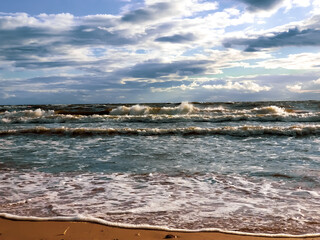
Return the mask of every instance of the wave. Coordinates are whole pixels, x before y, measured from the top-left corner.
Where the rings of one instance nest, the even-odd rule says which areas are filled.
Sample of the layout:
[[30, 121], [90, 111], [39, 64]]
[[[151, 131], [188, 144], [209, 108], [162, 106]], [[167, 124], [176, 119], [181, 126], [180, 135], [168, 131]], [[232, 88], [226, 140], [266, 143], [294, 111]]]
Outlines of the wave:
[[[319, 194], [314, 187], [305, 188], [302, 184], [287, 185], [285, 180], [277, 178], [267, 180], [265, 179], [231, 173], [215, 173], [184, 172], [176, 171], [172, 174], [153, 172], [128, 172], [104, 173], [81, 171], [74, 172], [56, 173], [32, 171], [17, 171], [10, 169], [1, 171], [4, 177], [1, 191], [3, 196], [0, 200], [1, 212], [20, 215], [43, 217], [66, 216], [78, 216], [82, 214], [88, 216], [101, 218], [110, 222], [120, 222], [130, 226], [146, 226], [140, 224], [149, 224], [150, 228], [157, 226], [173, 229], [187, 229], [193, 231], [202, 230], [213, 227], [225, 230], [243, 231], [254, 233], [280, 233], [295, 234], [320, 233], [320, 226], [313, 224], [319, 220], [319, 213], [313, 211], [318, 206]], [[297, 213], [297, 209], [303, 209], [303, 214]], [[29, 191], [21, 191], [21, 187], [27, 188]], [[78, 204], [72, 204], [76, 198]], [[297, 185], [303, 187], [297, 189]], [[310, 183], [308, 179], [305, 184]], [[317, 178], [316, 174], [312, 177]]]
[[193, 107], [195, 106], [187, 102], [182, 102], [181, 104], [175, 107], [152, 107], [140, 105], [136, 105], [129, 107], [124, 106], [120, 106], [110, 112], [110, 115], [143, 115], [153, 114], [174, 115], [178, 115], [176, 114], [183, 115], [198, 112], [200, 108]]
[[294, 136], [292, 137], [301, 136], [316, 136], [320, 135], [320, 125], [298, 125], [287, 127], [252, 126], [246, 126], [238, 126], [234, 127], [230, 126], [213, 128], [188, 127], [182, 128], [138, 128], [140, 129], [132, 128], [66, 128], [68, 127], [52, 128], [40, 127], [20, 129], [12, 129], [0, 131], [0, 136], [33, 134], [42, 135], [58, 135], [81, 136], [85, 136], [104, 135], [108, 136], [117, 135], [127, 135], [150, 136], [179, 135], [185, 136], [194, 135], [225, 135], [242, 137], [255, 136]]
[[163, 226], [156, 226], [145, 224], [138, 225], [134, 224], [129, 224], [113, 222], [107, 221], [102, 219], [89, 216], [80, 215], [74, 216], [45, 217], [24, 216], [20, 216], [6, 213], [0, 213], [0, 217], [6, 219], [20, 221], [39, 221], [37, 222], [46, 221], [70, 221], [81, 222], [96, 223], [101, 224], [106, 226], [115, 227], [135, 229], [140, 229], [157, 230], [168, 231], [193, 233], [202, 232], [215, 232], [229, 234], [245, 236], [262, 237], [272, 237], [295, 238], [303, 238], [316, 237], [320, 237], [320, 233], [294, 235], [282, 233], [278, 234], [258, 233], [252, 233], [237, 231], [230, 231], [217, 228], [207, 228], [191, 230], [192, 229], [181, 229], [171, 228]]
[[32, 110], [25, 110], [7, 111], [0, 114], [0, 123], [4, 124], [25, 123], [53, 123], [76, 122], [98, 122], [109, 121], [152, 122], [181, 122], [188, 121], [201, 122], [252, 121], [265, 122], [269, 121], [292, 122], [320, 122], [320, 112], [316, 111], [296, 110], [289, 108], [285, 108], [273, 105], [267, 106], [257, 107], [249, 109], [234, 109], [223, 106], [207, 107], [198, 107], [186, 102], [184, 102], [179, 105], [171, 107], [161, 106], [147, 106], [143, 105], [121, 106], [111, 109], [103, 109], [97, 110], [93, 108], [90, 110], [86, 109], [66, 110], [68, 109], [44, 110], [40, 108]]

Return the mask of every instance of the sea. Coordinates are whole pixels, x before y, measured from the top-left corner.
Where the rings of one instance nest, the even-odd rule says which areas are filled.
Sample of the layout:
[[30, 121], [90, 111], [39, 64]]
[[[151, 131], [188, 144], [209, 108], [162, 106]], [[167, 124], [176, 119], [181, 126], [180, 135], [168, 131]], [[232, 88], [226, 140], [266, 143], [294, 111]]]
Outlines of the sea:
[[284, 101], [266, 102], [199, 102], [120, 104], [46, 105], [0, 105], [0, 213], [17, 216], [46, 218], [79, 216], [98, 219], [113, 223], [197, 231], [212, 229], [250, 233], [283, 234], [299, 235], [320, 233], [320, 101]]

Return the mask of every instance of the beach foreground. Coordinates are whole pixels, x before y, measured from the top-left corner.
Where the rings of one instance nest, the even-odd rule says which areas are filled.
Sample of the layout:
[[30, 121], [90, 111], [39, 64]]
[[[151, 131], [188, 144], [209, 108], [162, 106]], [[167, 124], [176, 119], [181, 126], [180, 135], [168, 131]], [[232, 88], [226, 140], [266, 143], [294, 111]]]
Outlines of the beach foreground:
[[0, 218], [0, 240], [64, 240], [79, 240], [83, 239], [108, 240], [150, 240], [171, 239], [175, 238], [183, 240], [258, 240], [271, 239], [275, 240], [279, 239], [283, 240], [298, 239], [307, 239], [320, 240], [320, 236], [302, 237], [277, 237], [255, 236], [241, 235], [237, 234], [214, 232], [182, 232], [146, 229], [133, 229], [129, 228], [113, 227], [95, 223], [87, 222], [59, 221], [37, 221], [15, 220], [3, 218]]

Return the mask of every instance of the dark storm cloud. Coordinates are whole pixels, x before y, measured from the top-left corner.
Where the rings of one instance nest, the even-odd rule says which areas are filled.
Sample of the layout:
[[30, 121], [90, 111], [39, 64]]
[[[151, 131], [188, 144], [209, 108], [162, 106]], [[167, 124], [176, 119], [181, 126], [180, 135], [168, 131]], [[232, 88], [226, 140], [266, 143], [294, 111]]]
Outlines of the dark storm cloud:
[[9, 45], [18, 45], [23, 44], [26, 40], [35, 39], [43, 39], [49, 37], [51, 37], [51, 34], [47, 33], [47, 31], [43, 29], [40, 29], [32, 27], [17, 27], [19, 28], [11, 29], [1, 29], [0, 27], [0, 42], [1, 48], [2, 48]]
[[151, 12], [151, 11], [143, 9], [140, 9], [136, 10], [127, 14], [122, 17], [122, 20], [126, 22], [140, 22], [154, 19], [154, 13]]
[[33, 45], [29, 45], [31, 46], [16, 46], [5, 48], [0, 49], [0, 54], [5, 60], [12, 61], [26, 61], [31, 59], [32, 58], [30, 57], [35, 55], [40, 57], [44, 57], [52, 53], [53, 52], [49, 49], [43, 46]]
[[27, 91], [31, 89], [46, 90], [50, 91], [57, 89], [82, 90], [99, 90], [107, 88], [123, 87], [123, 84], [117, 83], [119, 82], [114, 82], [106, 81], [107, 77], [103, 77], [88, 75], [83, 76], [76, 76], [74, 77], [60, 76], [38, 77], [20, 80], [18, 79], [13, 80], [13, 79], [1, 81], [0, 84], [0, 88], [4, 89], [9, 86], [12, 88], [16, 88], [22, 90]]
[[[97, 68], [102, 65], [104, 66], [108, 65], [111, 61], [106, 59], [102, 60], [84, 61], [79, 61], [69, 60], [63, 59], [64, 52], [57, 52], [54, 47], [58, 44], [51, 44], [47, 46], [36, 45], [24, 46], [16, 46], [0, 49], [0, 56], [7, 61], [11, 61], [14, 66], [20, 68], [31, 69], [35, 70], [36, 69], [57, 68], [64, 67], [71, 67], [82, 68], [93, 69]], [[33, 57], [42, 57], [47, 60], [39, 61]], [[54, 60], [50, 59], [51, 56], [55, 56], [57, 58]], [[59, 55], [61, 58], [60, 60]]]
[[35, 56], [40, 57], [52, 56], [57, 54], [53, 49], [56, 44], [56, 39], [58, 35], [53, 33], [49, 33], [46, 29], [41, 28], [29, 27], [17, 27], [19, 28], [7, 29], [0, 29], [0, 55], [3, 60], [12, 61], [16, 65], [17, 63], [21, 67], [26, 61], [34, 59]]
[[[47, 61], [43, 62], [35, 61], [20, 61], [15, 64], [16, 67], [21, 67], [29, 69], [35, 69], [54, 68], [63, 67], [78, 66], [79, 64], [79, 62], [73, 61]], [[81, 62], [81, 65], [83, 65], [86, 63]]]
[[[91, 48], [104, 46], [119, 47], [133, 46], [139, 43], [144, 42], [146, 38], [151, 38], [156, 34], [169, 31], [167, 29], [173, 27], [169, 24], [157, 26], [157, 30], [145, 32], [148, 34], [131, 34], [130, 29], [112, 30], [108, 30], [125, 22], [136, 22], [156, 19], [170, 15], [174, 8], [174, 4], [168, 3], [157, 3], [128, 13], [121, 18], [106, 16], [90, 16], [78, 18], [76, 25], [68, 23], [65, 27], [61, 25], [53, 26], [53, 22], [50, 16], [32, 17], [26, 14], [6, 15], [0, 15], [0, 58], [4, 61], [9, 61], [12, 66], [29, 69], [42, 69], [64, 67], [74, 67], [78, 69], [83, 68], [91, 71], [92, 68], [99, 68], [94, 66], [101, 66], [96, 61], [88, 62], [81, 60], [75, 61], [70, 52], [65, 52], [69, 45], [73, 50], [79, 47]], [[159, 42], [167, 41], [177, 43], [187, 41], [191, 41], [194, 37], [191, 33], [184, 35], [176, 35], [163, 37], [158, 39]], [[64, 18], [70, 19], [70, 16], [60, 16]], [[32, 19], [31, 24], [26, 20]], [[68, 55], [71, 58], [67, 59]]]
[[179, 43], [183, 43], [193, 41], [197, 38], [191, 33], [187, 33], [189, 34], [177, 34], [170, 36], [166, 36], [155, 39], [155, 41], [160, 42], [164, 42]]
[[[82, 62], [70, 61], [60, 61], [62, 55], [65, 59], [66, 54], [65, 49], [69, 46], [75, 49], [79, 47], [114, 46], [115, 47], [121, 46], [134, 45], [143, 40], [147, 36], [137, 36], [131, 34], [128, 38], [127, 30], [118, 30], [109, 31], [108, 28], [116, 26], [120, 23], [118, 18], [109, 16], [89, 16], [76, 19], [77, 22], [73, 21], [72, 23], [68, 22], [72, 17], [63, 15], [61, 16], [55, 15], [56, 19], [60, 17], [59, 24], [55, 25], [55, 21], [50, 18], [54, 17], [45, 15], [36, 17], [29, 16], [23, 13], [11, 14], [6, 15], [0, 13], [0, 56], [2, 60], [9, 61], [15, 66], [35, 69], [44, 67], [44, 68], [64, 66], [75, 66]], [[36, 63], [40, 58], [51, 58], [50, 60], [42, 59], [44, 61]], [[66, 19], [66, 26], [60, 23]], [[55, 57], [53, 61], [51, 57]]]
[[169, 3], [156, 3], [158, 4], [154, 4], [142, 9], [138, 9], [128, 13], [124, 15], [121, 19], [121, 20], [125, 22], [138, 23], [153, 20], [157, 19], [168, 11], [171, 7]]
[[43, 28], [25, 27], [21, 27], [13, 29], [8, 30], [4, 29], [0, 29], [0, 34], [1, 36], [0, 41], [1, 45], [15, 45], [22, 44], [28, 40], [35, 39], [39, 40], [44, 39], [51, 44], [53, 43], [62, 45], [62, 44], [91, 45], [98, 44], [119, 45], [132, 44], [136, 42], [136, 39], [124, 37], [123, 33], [115, 31], [111, 33], [111, 32], [102, 27], [89, 27], [82, 25], [69, 30], [61, 31], [49, 31]]
[[[3, 60], [14, 62], [13, 65], [17, 67], [22, 67], [31, 69], [56, 67], [73, 66], [91, 64], [88, 62], [78, 61], [67, 61], [59, 59], [59, 56], [65, 56], [65, 46], [79, 47], [102, 46], [120, 46], [133, 45], [139, 42], [141, 39], [134, 37], [129, 38], [122, 35], [124, 34], [115, 31], [112, 33], [102, 28], [97, 27], [89, 29], [85, 26], [78, 26], [64, 31], [49, 31], [44, 28], [22, 27], [11, 29], [0, 29], [0, 55]], [[41, 61], [35, 60], [35, 57], [50, 58], [54, 55], [57, 60]]]
[[123, 71], [124, 76], [128, 77], [139, 78], [159, 78], [165, 76], [171, 75], [172, 74], [176, 74], [180, 76], [186, 76], [204, 73], [207, 69], [207, 65], [212, 62], [208, 61], [199, 60], [201, 61], [179, 61], [170, 63], [148, 62], [138, 64], [128, 69]]
[[248, 6], [248, 10], [253, 12], [261, 10], [267, 10], [271, 9], [281, 2], [283, 1], [281, 0], [236, 0], [244, 3]]
[[277, 33], [272, 36], [262, 36], [255, 39], [230, 39], [225, 41], [224, 44], [225, 47], [233, 47], [234, 45], [239, 46], [244, 46], [246, 47], [245, 51], [249, 52], [258, 51], [261, 49], [277, 47], [294, 46], [320, 46], [320, 30], [311, 29], [301, 30], [297, 29], [299, 28], [295, 28], [289, 30], [285, 32]]
[[93, 45], [111, 45], [116, 46], [134, 44], [139, 40], [133, 37], [129, 38], [124, 36], [119, 32], [112, 32], [112, 33], [107, 30], [103, 28], [97, 28], [91, 29], [88, 32], [86, 26], [80, 26], [68, 32], [65, 35], [65, 44], [80, 45], [80, 46]]

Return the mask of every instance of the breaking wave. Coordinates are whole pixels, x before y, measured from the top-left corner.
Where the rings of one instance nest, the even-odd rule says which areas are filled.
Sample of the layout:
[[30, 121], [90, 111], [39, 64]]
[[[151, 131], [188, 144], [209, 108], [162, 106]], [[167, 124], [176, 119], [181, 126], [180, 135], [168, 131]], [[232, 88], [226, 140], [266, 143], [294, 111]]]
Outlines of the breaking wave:
[[171, 228], [200, 229], [215, 227], [225, 230], [275, 234], [283, 232], [293, 234], [318, 233], [320, 216], [314, 209], [319, 209], [319, 185], [320, 101], [288, 101], [282, 102], [160, 103], [130, 104], [93, 104], [0, 106], [0, 177], [1, 181], [0, 198], [1, 216], [10, 217], [7, 213], [35, 217], [77, 216], [82, 214], [113, 222], [138, 225], [147, 224]]
[[139, 105], [125, 106], [125, 105], [97, 110], [93, 109], [67, 109], [65, 106], [58, 109], [48, 109], [46, 110], [39, 108], [32, 110], [23, 110], [5, 111], [0, 114], [0, 124], [25, 123], [53, 123], [76, 122], [102, 122], [106, 121], [155, 122], [177, 122], [192, 121], [199, 122], [254, 121], [266, 122], [268, 121], [291, 122], [320, 122], [320, 112], [316, 111], [296, 110], [290, 108], [286, 108], [273, 105], [245, 109], [229, 108], [225, 106], [217, 106], [213, 107], [204, 105], [195, 106], [186, 102], [176, 106], [153, 106]]
[[181, 115], [194, 113], [199, 111], [200, 110], [187, 102], [182, 102], [181, 104], [175, 107], [151, 107], [140, 105], [136, 105], [129, 107], [124, 106], [120, 106], [110, 112], [110, 115], [145, 115], [151, 114], [172, 115], [177, 115], [177, 114]]

